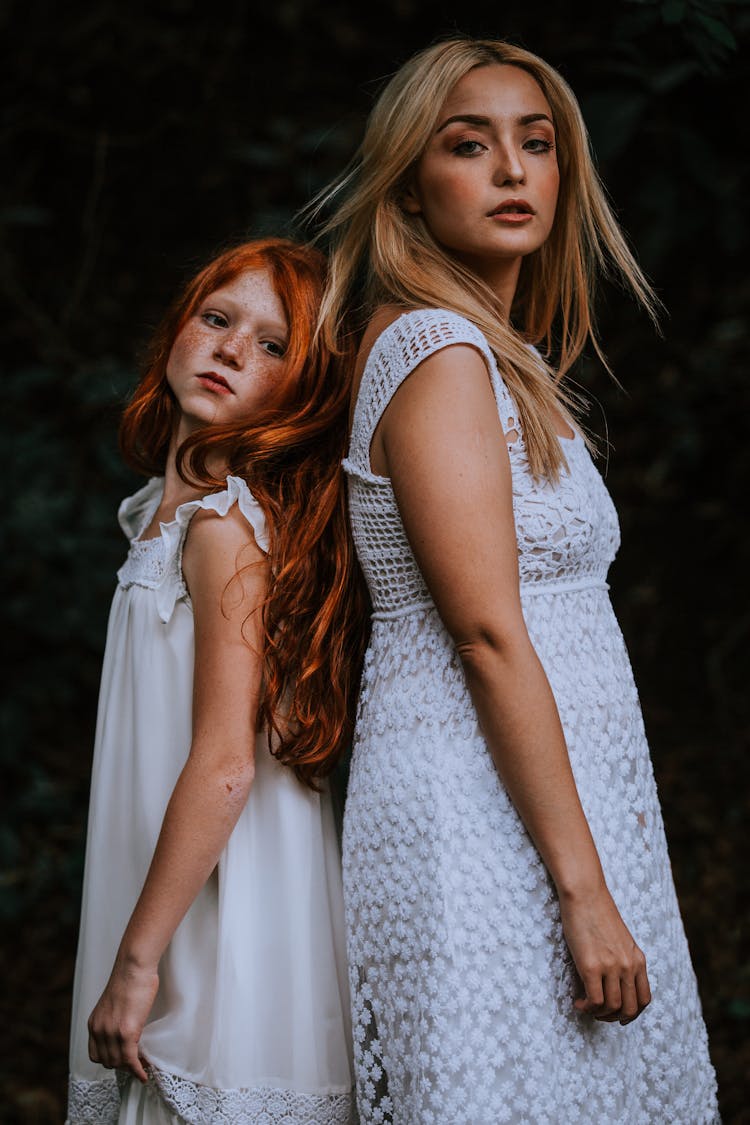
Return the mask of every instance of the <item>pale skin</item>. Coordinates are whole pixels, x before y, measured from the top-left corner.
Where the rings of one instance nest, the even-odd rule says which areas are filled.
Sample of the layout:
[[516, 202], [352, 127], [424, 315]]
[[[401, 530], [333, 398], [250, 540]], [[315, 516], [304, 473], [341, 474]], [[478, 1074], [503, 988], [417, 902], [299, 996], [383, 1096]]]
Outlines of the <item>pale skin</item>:
[[[493, 761], [556, 886], [564, 932], [584, 993], [571, 1001], [580, 1015], [624, 1025], [637, 1018], [651, 1000], [645, 957], [622, 919], [606, 885], [599, 857], [579, 798], [554, 697], [527, 631], [521, 607], [510, 463], [486, 366], [479, 353], [467, 345], [453, 345], [428, 358], [403, 382], [386, 409], [375, 432], [370, 450], [372, 471], [390, 479], [415, 558], [462, 661], [465, 676]], [[540, 247], [552, 228], [559, 182], [551, 110], [536, 80], [519, 68], [498, 65], [474, 69], [453, 87], [403, 200], [404, 209], [424, 220], [438, 241], [492, 287], [504, 308], [510, 309], [523, 256]], [[357, 368], [360, 377], [373, 341], [402, 310], [384, 306], [375, 313], [363, 340]], [[492, 215], [509, 198], [526, 202], [530, 219], [505, 223]], [[556, 419], [560, 436], [571, 436], [560, 418]]]
[[[234, 507], [223, 519], [203, 510], [193, 517], [183, 553], [183, 570], [193, 606], [195, 641], [192, 740], [189, 755], [169, 801], [149, 872], [120, 944], [110, 978], [89, 1019], [89, 1054], [94, 1063], [129, 1069], [142, 1082], [148, 1080], [138, 1043], [158, 990], [158, 963], [182, 918], [213, 871], [248, 798], [254, 778], [254, 752], [262, 667], [261, 608], [269, 581], [267, 561], [243, 515]], [[176, 506], [201, 494], [178, 476], [173, 456], [180, 442], [198, 427], [250, 415], [264, 400], [279, 375], [288, 332], [286, 316], [265, 270], [247, 271], [206, 299], [177, 336], [168, 360], [167, 377], [180, 410], [165, 475], [164, 498], [144, 538], [158, 534], [158, 523], [173, 520]]]

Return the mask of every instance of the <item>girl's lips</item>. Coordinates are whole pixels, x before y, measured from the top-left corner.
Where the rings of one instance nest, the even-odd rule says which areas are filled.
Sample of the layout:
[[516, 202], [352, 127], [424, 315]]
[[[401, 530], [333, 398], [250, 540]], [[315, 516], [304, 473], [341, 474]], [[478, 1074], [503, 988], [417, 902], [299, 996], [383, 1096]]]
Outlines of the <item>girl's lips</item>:
[[201, 384], [208, 389], [216, 393], [230, 395], [234, 393], [227, 381], [221, 376], [211, 372], [198, 375], [198, 379]]

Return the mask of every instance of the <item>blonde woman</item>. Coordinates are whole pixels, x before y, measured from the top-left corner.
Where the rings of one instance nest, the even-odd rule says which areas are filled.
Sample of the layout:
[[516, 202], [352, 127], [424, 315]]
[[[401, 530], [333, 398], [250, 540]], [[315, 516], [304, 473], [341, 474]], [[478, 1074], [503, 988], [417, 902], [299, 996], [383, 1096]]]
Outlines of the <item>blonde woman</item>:
[[347, 470], [353, 531], [375, 610], [360, 702], [345, 823], [345, 886], [359, 1106], [362, 1121], [420, 1125], [708, 1123], [718, 1120], [715, 1087], [696, 985], [676, 900], [648, 749], [628, 656], [608, 598], [606, 574], [620, 541], [616, 514], [575, 416], [565, 377], [593, 331], [591, 297], [597, 269], [611, 267], [651, 313], [655, 301], [615, 222], [593, 168], [578, 103], [560, 76], [538, 57], [503, 42], [454, 39], [424, 50], [398, 72], [378, 98], [355, 168], [324, 198], [334, 202], [332, 278], [323, 309], [323, 330], [333, 344], [352, 308], [363, 315]]

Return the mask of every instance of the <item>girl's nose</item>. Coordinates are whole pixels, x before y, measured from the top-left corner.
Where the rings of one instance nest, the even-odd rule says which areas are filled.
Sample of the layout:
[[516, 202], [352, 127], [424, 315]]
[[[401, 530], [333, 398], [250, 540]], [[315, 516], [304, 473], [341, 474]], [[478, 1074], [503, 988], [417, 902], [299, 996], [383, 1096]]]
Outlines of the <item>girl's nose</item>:
[[214, 354], [217, 359], [234, 369], [240, 369], [243, 363], [245, 350], [244, 343], [241, 337], [238, 333], [226, 333], [217, 343]]

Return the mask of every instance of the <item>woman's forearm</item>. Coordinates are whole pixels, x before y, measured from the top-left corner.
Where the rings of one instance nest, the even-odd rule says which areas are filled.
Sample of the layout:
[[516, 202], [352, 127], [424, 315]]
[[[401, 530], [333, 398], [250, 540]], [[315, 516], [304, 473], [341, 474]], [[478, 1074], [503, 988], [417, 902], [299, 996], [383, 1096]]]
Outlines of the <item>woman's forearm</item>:
[[119, 965], [134, 964], [143, 967], [155, 967], [187, 910], [214, 869], [248, 798], [253, 778], [253, 762], [251, 749], [218, 763], [194, 747], [172, 793], [146, 880], [123, 937], [117, 957]]
[[486, 740], [497, 769], [562, 898], [574, 899], [600, 891], [605, 883], [598, 854], [580, 802], [554, 697], [539, 659], [525, 633], [503, 643], [488, 639], [458, 644], [469, 690]]

